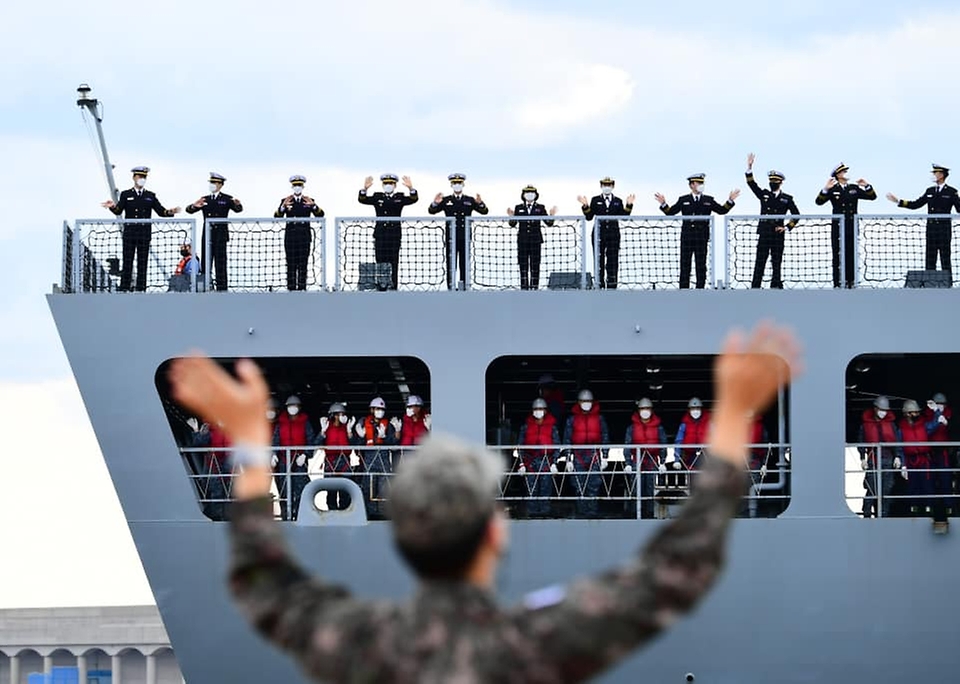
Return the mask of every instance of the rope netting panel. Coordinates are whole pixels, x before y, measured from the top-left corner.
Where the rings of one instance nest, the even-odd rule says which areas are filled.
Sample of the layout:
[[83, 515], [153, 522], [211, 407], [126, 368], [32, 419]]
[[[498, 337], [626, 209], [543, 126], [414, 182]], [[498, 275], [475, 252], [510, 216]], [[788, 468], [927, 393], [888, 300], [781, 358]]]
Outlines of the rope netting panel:
[[[952, 262], [951, 247], [956, 241], [960, 219], [942, 215], [931, 217], [893, 215], [889, 216], [858, 216], [857, 220], [859, 288], [898, 288], [906, 286], [909, 272], [942, 270]], [[946, 283], [950, 283], [950, 278], [946, 277]]]
[[352, 291], [397, 289], [402, 290], [434, 290], [447, 289], [446, 280], [448, 256], [446, 246], [449, 236], [448, 227], [453, 225], [452, 219], [428, 217], [394, 218], [364, 218], [337, 218], [339, 278], [338, 287], [343, 290]]
[[[596, 219], [591, 229], [591, 243], [598, 256], [594, 257], [598, 280], [609, 288], [611, 282], [621, 289], [676, 289], [680, 287], [682, 272], [689, 272], [689, 287], [695, 287], [698, 279], [698, 263], [705, 265], [704, 283], [709, 287], [713, 281], [713, 256], [710, 235], [710, 217], [688, 217], [684, 219], [669, 217], [618, 217], [619, 231], [605, 219]], [[682, 228], [684, 221], [690, 221], [694, 226], [693, 230]], [[681, 256], [686, 257], [688, 271], [682, 268]]]
[[[726, 255], [728, 287], [734, 289], [780, 285], [785, 289], [810, 289], [833, 288], [831, 233], [832, 220], [831, 216], [775, 217], [731, 217], [726, 218]], [[757, 233], [761, 221], [780, 221], [798, 221], [794, 228], [778, 234], [773, 225], [767, 224]], [[774, 281], [776, 261], [780, 263], [779, 282]]]
[[250, 219], [210, 219], [205, 226], [205, 234], [201, 239], [202, 253], [202, 269], [209, 272], [209, 290], [251, 292], [321, 290], [324, 285], [323, 243], [325, 232], [325, 221], [321, 218], [254, 218]]
[[470, 218], [468, 224], [469, 235], [470, 287], [474, 289], [506, 290], [513, 289], [579, 288], [582, 281], [584, 219], [575, 217], [519, 217]]
[[83, 292], [120, 290], [129, 291], [165, 292], [170, 289], [170, 281], [181, 258], [181, 245], [192, 238], [195, 222], [191, 219], [162, 219], [120, 220], [77, 220], [74, 228], [80, 232], [80, 268]]

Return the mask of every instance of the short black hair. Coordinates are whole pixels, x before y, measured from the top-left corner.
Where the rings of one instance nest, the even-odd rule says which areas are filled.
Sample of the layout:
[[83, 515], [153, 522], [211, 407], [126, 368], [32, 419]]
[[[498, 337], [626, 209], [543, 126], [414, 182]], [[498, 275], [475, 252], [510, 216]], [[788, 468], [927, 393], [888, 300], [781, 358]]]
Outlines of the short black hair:
[[456, 538], [444, 543], [433, 544], [423, 547], [415, 546], [395, 540], [396, 549], [418, 576], [424, 579], [442, 579], [449, 580], [462, 579], [478, 553], [491, 518], [489, 517], [478, 524], [472, 526]]

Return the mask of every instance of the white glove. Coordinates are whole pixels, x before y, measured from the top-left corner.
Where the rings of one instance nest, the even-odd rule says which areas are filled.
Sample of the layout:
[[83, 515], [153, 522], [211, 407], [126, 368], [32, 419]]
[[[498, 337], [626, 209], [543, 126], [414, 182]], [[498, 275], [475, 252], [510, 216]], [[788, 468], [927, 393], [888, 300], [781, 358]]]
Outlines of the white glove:
[[402, 422], [399, 418], [395, 417], [391, 420], [391, 425], [393, 425], [396, 433], [400, 433], [402, 426]]
[[629, 464], [628, 464], [624, 466], [624, 472], [627, 473], [632, 473], [633, 469], [631, 465]]
[[325, 435], [329, 427], [330, 420], [326, 417], [321, 417], [320, 421], [321, 429], [321, 435]]
[[607, 468], [608, 464], [608, 460], [605, 458], [601, 458], [600, 461], [600, 467], [601, 471], [605, 470]]
[[526, 470], [525, 465], [521, 464], [518, 469], [518, 473], [522, 475], [526, 473]]
[[430, 413], [423, 417], [423, 423], [427, 430], [431, 430], [431, 426], [432, 422]]
[[901, 459], [899, 457], [895, 457], [893, 461], [893, 468], [896, 469], [900, 469], [902, 465]]
[[676, 470], [680, 470], [683, 466], [680, 460], [675, 460], [672, 465], [673, 469]]
[[558, 469], [556, 465], [557, 464], [551, 464], [550, 467], [550, 471], [553, 475], [558, 473]]
[[566, 472], [571, 472], [575, 469], [574, 468], [572, 460], [567, 460], [566, 463], [565, 468]]
[[296, 457], [296, 465], [301, 467], [305, 465], [307, 458], [306, 454], [302, 453]]
[[377, 429], [377, 435], [379, 439], [385, 439], [387, 434], [387, 429], [385, 424], [380, 424]]
[[765, 478], [765, 477], [767, 473], [767, 468], [765, 464], [761, 466], [760, 471], [760, 477], [761, 479]]
[[862, 459], [861, 462], [861, 466], [864, 471], [868, 470], [868, 468], [869, 464], [868, 459]]
[[279, 460], [276, 454], [274, 452], [271, 457], [271, 466], [272, 468], [276, 468], [277, 464], [278, 464]]
[[908, 478], [908, 469], [904, 466], [901, 470], [901, 475], [906, 481]]
[[351, 417], [348, 421], [347, 426], [348, 434], [350, 430], [351, 431], [356, 423], [356, 419], [355, 417]]
[[199, 427], [198, 422], [196, 418], [191, 418], [187, 420], [188, 427], [189, 425], [194, 432], [195, 432], [199, 431]]
[[361, 438], [365, 437], [365, 427], [363, 423], [361, 422], [356, 425], [356, 434]]
[[666, 473], [667, 469], [666, 465], [667, 464], [661, 463], [658, 468], [659, 473]]
[[938, 422], [943, 425], [947, 425], [948, 424], [948, 420], [945, 416], [941, 414], [938, 418]]

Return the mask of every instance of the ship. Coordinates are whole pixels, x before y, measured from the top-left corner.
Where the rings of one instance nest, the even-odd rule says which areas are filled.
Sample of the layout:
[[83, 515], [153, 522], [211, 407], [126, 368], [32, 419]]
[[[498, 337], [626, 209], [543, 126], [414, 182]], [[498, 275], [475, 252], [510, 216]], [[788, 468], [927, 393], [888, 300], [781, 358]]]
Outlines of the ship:
[[[537, 291], [521, 291], [512, 266], [488, 260], [491, 241], [510, 245], [509, 217], [484, 216], [469, 221], [467, 267], [462, 285], [447, 288], [445, 261], [417, 274], [401, 265], [399, 291], [378, 288], [382, 275], [368, 252], [351, 252], [370, 241], [372, 219], [311, 220], [315, 233], [307, 291], [289, 293], [273, 271], [241, 274], [226, 292], [213, 291], [208, 270], [179, 289], [168, 282], [174, 265], [151, 256], [147, 292], [117, 292], [118, 226], [101, 219], [64, 221], [63, 279], [46, 298], [177, 659], [190, 684], [307, 681], [290, 659], [257, 636], [233, 606], [226, 584], [229, 524], [211, 511], [190, 458], [196, 426], [168, 397], [164, 370], [169, 362], [196, 347], [225, 364], [251, 357], [263, 367], [279, 405], [295, 393], [316, 424], [332, 402], [345, 403], [352, 415], [365, 416], [371, 397], [382, 396], [391, 415], [399, 415], [411, 394], [424, 398], [433, 429], [494, 448], [505, 457], [504, 501], [513, 514], [511, 548], [496, 581], [499, 600], [511, 604], [534, 590], [609, 568], [636, 553], [684, 503], [684, 483], [658, 479], [656, 515], [643, 515], [633, 479], [624, 469], [624, 434], [639, 397], [650, 397], [668, 428], [669, 463], [677, 459], [672, 438], [692, 396], [712, 405], [711, 362], [727, 330], [768, 318], [791, 326], [803, 343], [807, 369], [764, 417], [768, 474], [754, 485], [732, 527], [725, 572], [696, 611], [596, 681], [607, 682], [851, 682], [949, 681], [953, 676], [957, 591], [951, 569], [960, 566], [956, 531], [936, 535], [929, 515], [901, 505], [875, 519], [860, 517], [860, 417], [879, 395], [925, 402], [933, 392], [960, 386], [954, 346], [960, 335], [960, 322], [947, 314], [958, 302], [950, 281], [907, 262], [893, 266], [870, 251], [870, 231], [893, 225], [922, 233], [923, 218], [877, 216], [858, 224], [857, 287], [836, 290], [830, 284], [829, 253], [802, 274], [785, 273], [786, 289], [751, 289], [744, 274], [758, 217], [711, 218], [711, 274], [705, 289], [677, 289], [675, 272], [649, 277], [621, 265], [620, 288], [600, 289], [589, 221], [568, 216], [545, 231], [545, 255], [552, 240], [573, 246], [548, 264]], [[405, 599], [416, 583], [393, 548], [388, 520], [368, 515], [357, 494], [363, 487], [321, 476], [322, 448], [316, 447], [297, 519], [279, 522], [303, 567], [366, 598]], [[577, 515], [569, 485], [557, 482], [551, 515], [535, 519], [524, 515], [523, 478], [517, 475], [517, 432], [548, 373], [570, 408], [581, 388], [591, 389], [610, 426], [599, 515], [593, 519]], [[155, 240], [204, 239], [193, 219], [152, 219]], [[416, 246], [444, 240], [444, 216], [403, 218]], [[246, 219], [230, 228], [242, 241], [246, 224], [280, 250], [283, 221]], [[679, 229], [665, 217], [620, 217], [622, 230]], [[330, 511], [323, 499], [332, 486], [352, 494], [348, 510]], [[800, 219], [829, 230], [830, 215]]]

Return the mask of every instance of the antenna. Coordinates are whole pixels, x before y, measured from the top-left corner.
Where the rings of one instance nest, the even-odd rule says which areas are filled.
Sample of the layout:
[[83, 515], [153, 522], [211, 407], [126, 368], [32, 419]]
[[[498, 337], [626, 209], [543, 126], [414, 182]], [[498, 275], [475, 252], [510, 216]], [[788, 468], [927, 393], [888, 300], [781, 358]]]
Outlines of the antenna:
[[114, 201], [119, 201], [119, 193], [113, 175], [113, 166], [110, 162], [102, 127], [102, 108], [98, 100], [91, 97], [91, 87], [84, 82], [77, 89], [78, 96], [77, 105], [91, 114], [96, 124], [96, 128], [99, 140], [101, 154], [111, 195]]

